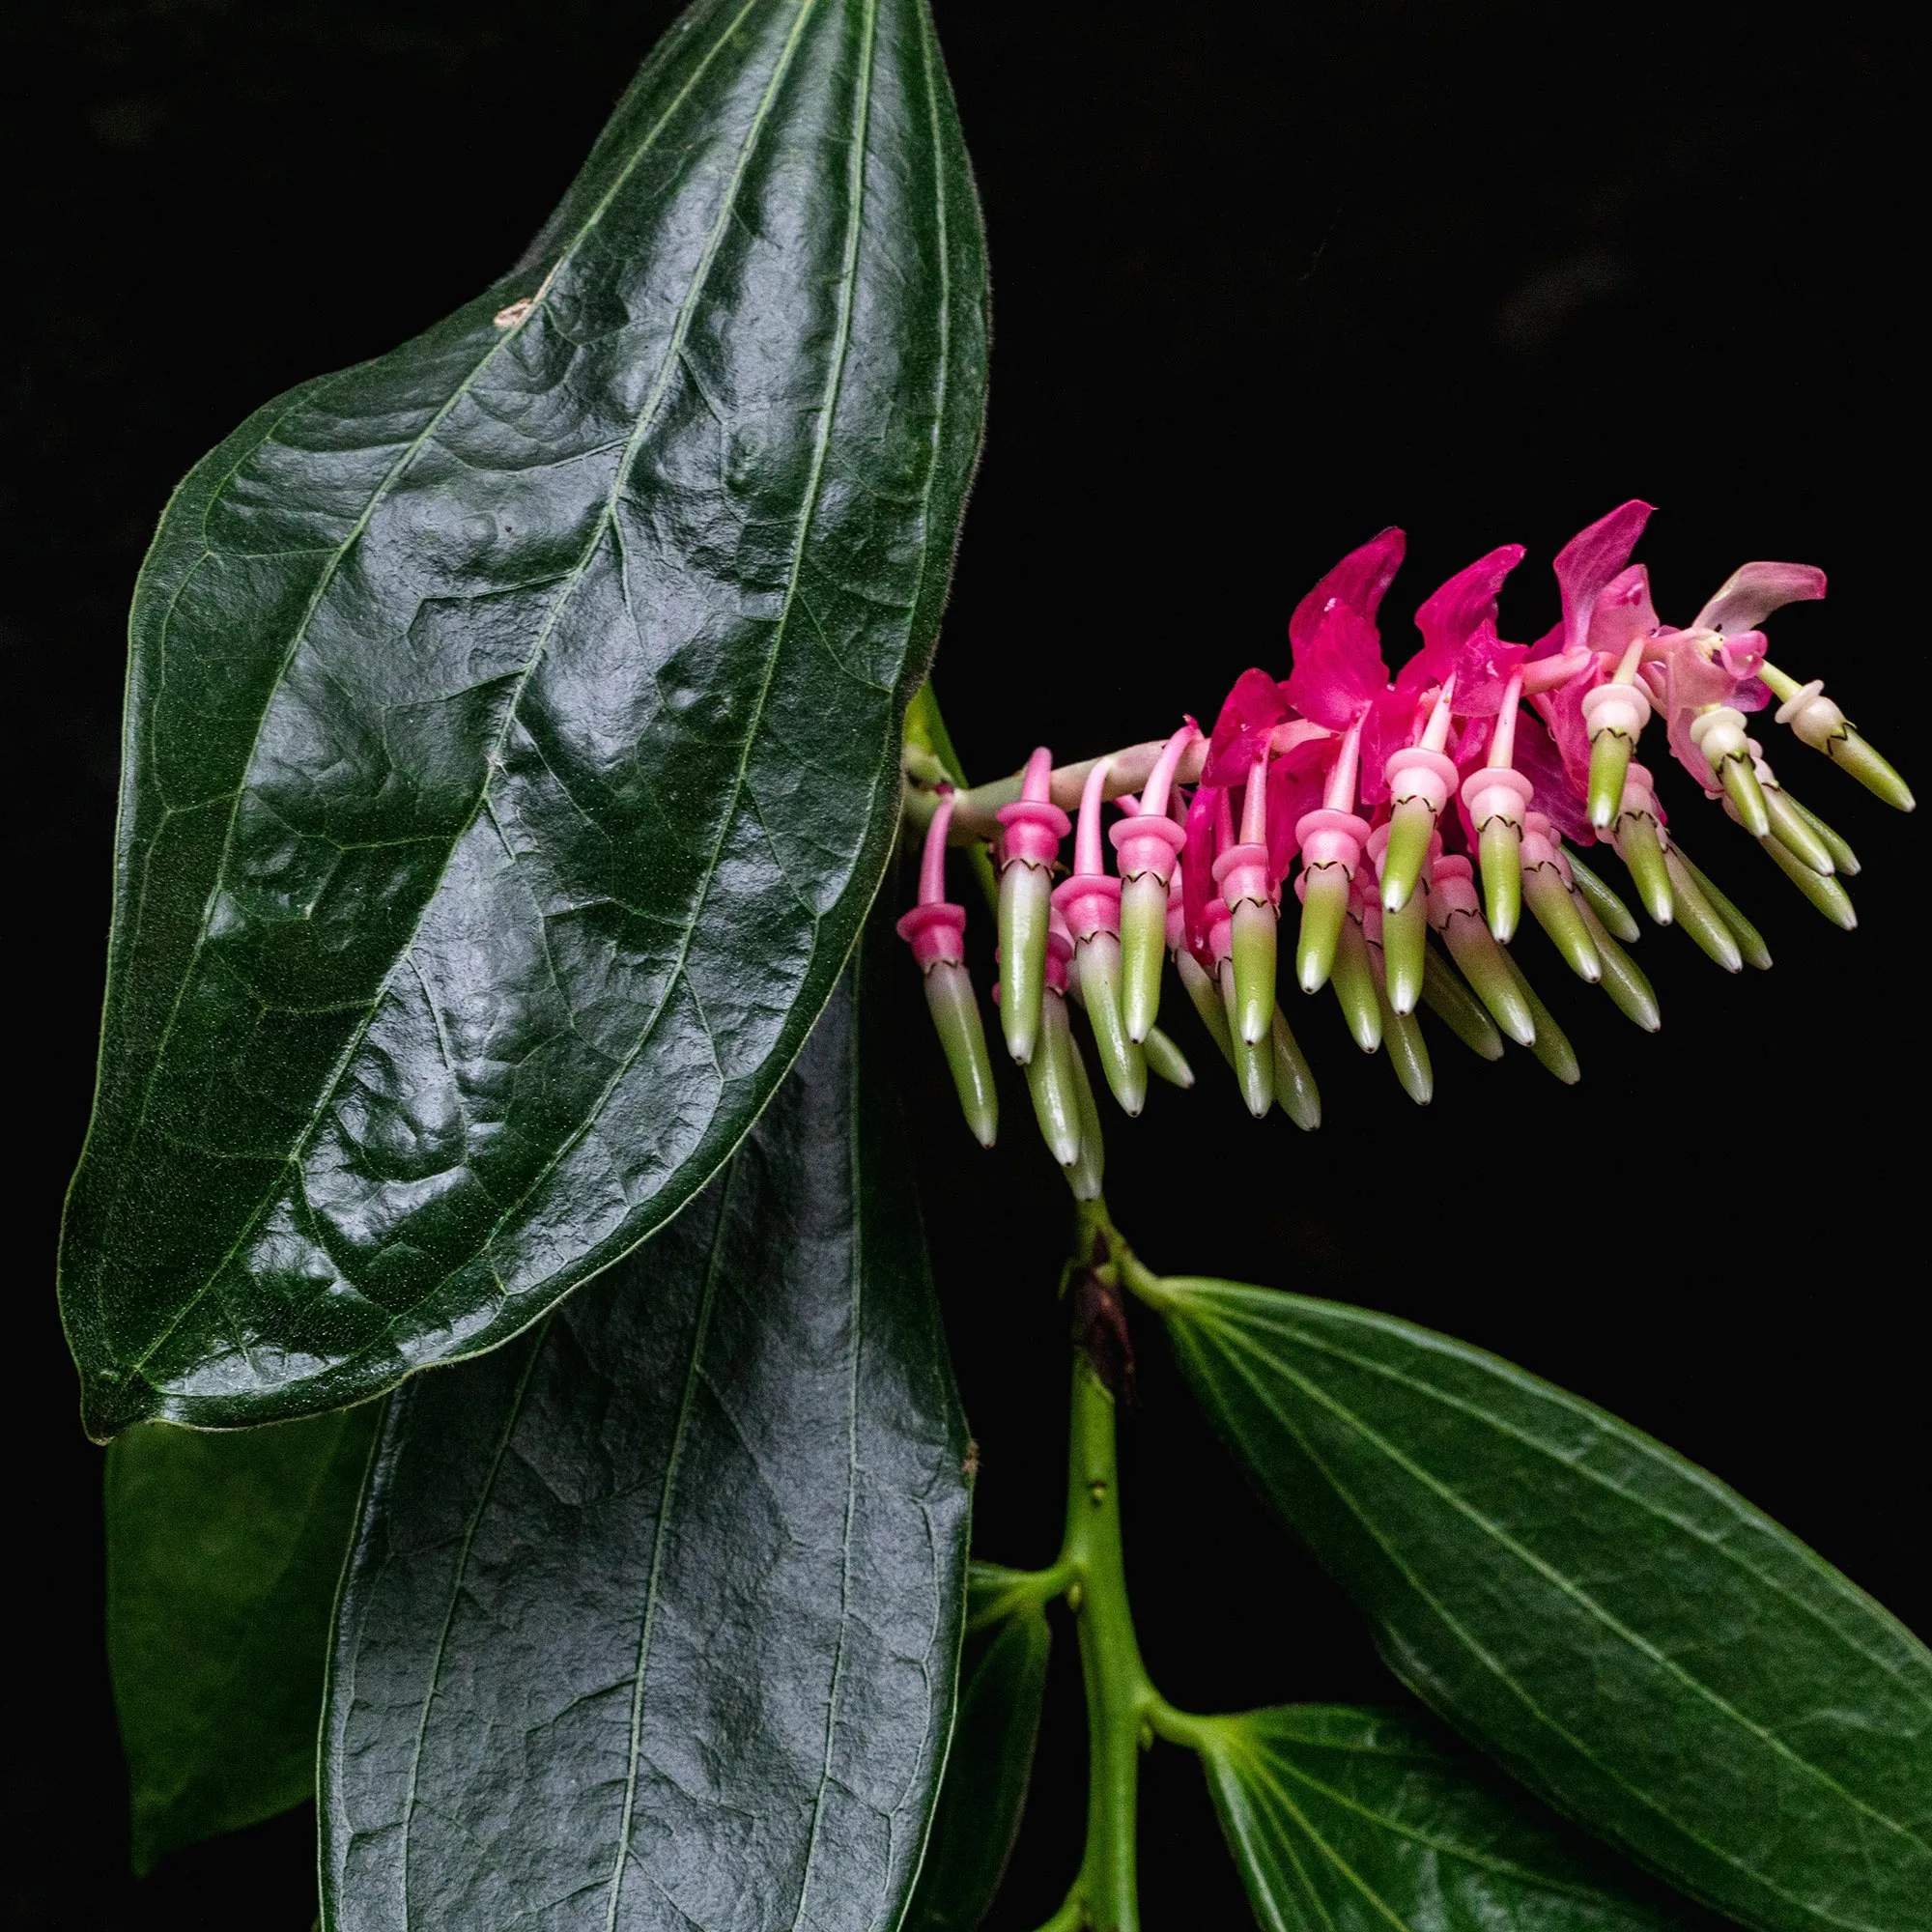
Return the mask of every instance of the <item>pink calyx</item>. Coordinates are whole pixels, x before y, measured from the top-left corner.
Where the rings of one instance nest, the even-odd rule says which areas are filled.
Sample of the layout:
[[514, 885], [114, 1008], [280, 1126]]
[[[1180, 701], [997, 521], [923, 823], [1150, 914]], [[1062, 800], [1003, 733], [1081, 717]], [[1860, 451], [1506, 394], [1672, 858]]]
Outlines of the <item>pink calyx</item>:
[[1100, 840], [1100, 818], [1104, 804], [1104, 788], [1111, 761], [1102, 757], [1090, 771], [1083, 790], [1076, 836], [1074, 872], [1053, 892], [1051, 907], [1063, 916], [1076, 945], [1101, 933], [1119, 933], [1122, 880], [1105, 873]]
[[1154, 816], [1144, 807], [1137, 815], [1121, 820], [1109, 828], [1109, 838], [1115, 849], [1118, 871], [1122, 880], [1151, 875], [1166, 886], [1177, 869], [1178, 857], [1185, 842], [1184, 829], [1168, 816]]
[[1068, 989], [1068, 966], [1073, 951], [1073, 943], [1063, 923], [1055, 916], [1049, 932], [1045, 964], [1045, 983], [1048, 989], [1065, 996]]
[[1649, 722], [1654, 710], [1647, 690], [1635, 682], [1614, 681], [1596, 686], [1582, 696], [1579, 708], [1585, 731], [1592, 740], [1605, 731], [1614, 732], [1634, 742]]
[[1050, 801], [1051, 756], [1047, 747], [1039, 747], [1030, 755], [1023, 779], [1021, 798], [1000, 809], [996, 815], [1003, 829], [1002, 864], [1019, 863], [1051, 869], [1058, 861], [1060, 845], [1071, 826], [1067, 813]]
[[1207, 913], [1206, 939], [1208, 959], [1212, 969], [1217, 972], [1228, 959], [1232, 950], [1233, 910], [1223, 901], [1214, 901]]
[[1354, 813], [1323, 807], [1303, 815], [1296, 823], [1296, 837], [1304, 870], [1327, 865], [1340, 865], [1352, 881], [1371, 832], [1370, 822]]
[[1478, 832], [1492, 819], [1500, 818], [1519, 827], [1535, 790], [1530, 781], [1509, 766], [1479, 768], [1464, 780], [1461, 790], [1462, 801]]
[[1393, 804], [1400, 805], [1414, 799], [1423, 802], [1432, 813], [1440, 813], [1455, 791], [1459, 774], [1456, 764], [1445, 753], [1418, 745], [1394, 751], [1386, 761], [1385, 773]]
[[1431, 924], [1439, 932], [1455, 914], [1464, 913], [1481, 920], [1480, 903], [1473, 883], [1473, 869], [1468, 859], [1459, 854], [1448, 854], [1435, 859], [1432, 867], [1429, 910]]
[[1546, 814], [1533, 810], [1525, 813], [1520, 847], [1520, 866], [1524, 871], [1545, 864], [1553, 865], [1567, 884], [1571, 883], [1569, 869], [1554, 833], [1552, 823]]
[[1657, 803], [1652, 776], [1646, 767], [1632, 762], [1626, 773], [1619, 818], [1627, 816], [1648, 817], [1662, 825], [1662, 817]]
[[1186, 946], [1186, 913], [1183, 881], [1180, 867], [1178, 864], [1169, 882], [1166, 915], [1166, 944], [1169, 952], [1178, 952]]

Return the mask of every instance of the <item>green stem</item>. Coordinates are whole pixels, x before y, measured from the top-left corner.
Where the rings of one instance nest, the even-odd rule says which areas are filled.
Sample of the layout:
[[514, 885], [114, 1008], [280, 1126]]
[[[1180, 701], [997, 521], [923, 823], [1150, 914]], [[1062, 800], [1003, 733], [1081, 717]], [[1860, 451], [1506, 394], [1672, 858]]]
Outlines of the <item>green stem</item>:
[[[1086, 1846], [1080, 1870], [1065, 1905], [1041, 1932], [1137, 1932], [1137, 1804], [1140, 1756], [1155, 1735], [1185, 1745], [1197, 1745], [1201, 1721], [1176, 1710], [1157, 1692], [1146, 1670], [1133, 1621], [1124, 1568], [1117, 1447], [1118, 1422], [1116, 1398], [1103, 1375], [1105, 1350], [1093, 1351], [1077, 1337], [1071, 1377], [1065, 1529], [1059, 1560], [1039, 1579], [1065, 1579], [1065, 1598], [1075, 1619], [1085, 1685], [1089, 1734], [1089, 1797]], [[1126, 1247], [1102, 1200], [1080, 1204], [1075, 1267], [1087, 1270], [1105, 1296], [1116, 1296], [1123, 1285], [1142, 1296], [1161, 1286]]]
[[1121, 1534], [1115, 1400], [1084, 1352], [1076, 1353], [1072, 1376], [1066, 1528], [1061, 1562], [1075, 1578], [1067, 1594], [1076, 1621], [1088, 1709], [1090, 1755], [1087, 1845], [1075, 1889], [1093, 1932], [1137, 1932], [1136, 1830], [1139, 1759], [1155, 1697], [1140, 1654], [1126, 1589]]
[[1079, 1205], [1080, 1223], [1088, 1253], [1098, 1243], [1105, 1255], [1103, 1273], [1113, 1276], [1139, 1299], [1158, 1309], [1176, 1299], [1166, 1283], [1141, 1262], [1115, 1225], [1103, 1199]]

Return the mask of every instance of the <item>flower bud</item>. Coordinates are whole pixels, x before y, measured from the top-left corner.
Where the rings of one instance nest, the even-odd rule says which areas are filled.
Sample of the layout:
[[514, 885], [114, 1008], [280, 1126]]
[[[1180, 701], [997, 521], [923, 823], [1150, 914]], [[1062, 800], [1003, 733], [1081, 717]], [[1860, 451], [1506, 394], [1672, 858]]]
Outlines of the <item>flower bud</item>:
[[1423, 1002], [1470, 1050], [1489, 1062], [1502, 1059], [1505, 1050], [1503, 1040], [1485, 1009], [1448, 961], [1432, 947], [1426, 957], [1422, 994]]
[[921, 865], [918, 903], [900, 918], [895, 928], [910, 947], [923, 975], [927, 1005], [969, 1127], [983, 1147], [993, 1147], [997, 1125], [997, 1100], [979, 1009], [964, 958], [965, 909], [944, 897], [945, 850], [953, 809], [951, 788], [946, 786], [927, 828]]
[[1398, 1013], [1387, 1000], [1382, 954], [1371, 946], [1372, 969], [1381, 1005], [1382, 1035], [1389, 1062], [1403, 1090], [1417, 1106], [1428, 1106], [1433, 1098], [1433, 1068], [1422, 1028], [1413, 1013]]
[[990, 1149], [996, 1141], [998, 1106], [980, 1011], [967, 968], [962, 963], [941, 960], [926, 968], [923, 982], [928, 1006], [967, 1124], [982, 1147]]
[[1146, 1065], [1140, 1047], [1128, 1038], [1121, 1011], [1120, 880], [1103, 872], [1099, 822], [1109, 760], [1101, 759], [1089, 773], [1081, 803], [1074, 873], [1052, 893], [1052, 908], [1065, 921], [1074, 947], [1071, 985], [1093, 1031], [1104, 1077], [1117, 1101], [1130, 1117], [1141, 1113], [1146, 1094]]
[[1615, 892], [1572, 850], [1566, 853], [1574, 887], [1610, 936], [1626, 945], [1637, 943], [1641, 930], [1634, 918]]
[[1861, 867], [1855, 851], [1833, 828], [1786, 790], [1780, 789], [1779, 795], [1785, 805], [1823, 843], [1832, 858], [1835, 873], [1842, 877], [1858, 876]]
[[1191, 1090], [1195, 1083], [1195, 1077], [1190, 1065], [1178, 1045], [1157, 1026], [1149, 1030], [1143, 1048], [1149, 1071], [1168, 1084], [1184, 1091]]
[[1530, 1045], [1535, 1038], [1535, 1019], [1509, 974], [1507, 956], [1482, 919], [1467, 860], [1452, 855], [1436, 861], [1431, 881], [1430, 903], [1432, 922], [1447, 946], [1455, 964], [1499, 1028], [1521, 1044]]
[[1813, 680], [1802, 687], [1766, 665], [1762, 673], [1782, 700], [1775, 715], [1776, 722], [1788, 725], [1803, 743], [1827, 754], [1874, 794], [1899, 810], [1913, 810], [1915, 798], [1899, 775], [1852, 726], [1836, 704], [1823, 695], [1823, 680]]
[[1590, 984], [1602, 979], [1602, 963], [1590, 931], [1578, 913], [1565, 871], [1562, 857], [1552, 840], [1548, 820], [1540, 813], [1530, 813], [1522, 844], [1522, 889], [1533, 915], [1573, 972]]
[[1233, 1065], [1233, 1038], [1221, 994], [1214, 979], [1185, 948], [1175, 952], [1174, 958], [1178, 976], [1197, 1013], [1225, 1059]]
[[1529, 781], [1511, 767], [1484, 767], [1469, 774], [1462, 788], [1462, 799], [1478, 833], [1483, 895], [1490, 930], [1498, 943], [1506, 945], [1514, 935], [1521, 910], [1520, 843], [1524, 816], [1534, 790]]
[[1525, 1042], [1540, 1065], [1565, 1085], [1574, 1085], [1580, 1079], [1581, 1069], [1571, 1042], [1515, 960], [1498, 948], [1501, 969], [1511, 981], [1517, 995], [1530, 1016], [1533, 1036]]
[[1264, 1118], [1274, 1100], [1273, 1065], [1269, 1043], [1253, 1043], [1242, 1038], [1239, 1023], [1239, 992], [1232, 960], [1232, 914], [1223, 903], [1211, 909], [1208, 939], [1215, 962], [1215, 981], [1220, 994], [1229, 1034], [1229, 1057], [1244, 1100], [1254, 1118]]
[[1168, 812], [1174, 775], [1183, 750], [1201, 734], [1191, 723], [1170, 736], [1149, 779], [1138, 810], [1108, 829], [1116, 854], [1116, 869], [1122, 880], [1122, 1019], [1130, 1041], [1145, 1042], [1158, 1010], [1170, 889], [1186, 835]]
[[1423, 873], [1440, 811], [1456, 788], [1457, 767], [1443, 753], [1417, 746], [1392, 753], [1385, 766], [1391, 792], [1388, 855], [1379, 874], [1384, 910], [1401, 910]]
[[1366, 1053], [1376, 1053], [1382, 1041], [1381, 1002], [1378, 996], [1368, 946], [1360, 921], [1351, 914], [1345, 921], [1339, 937], [1331, 981], [1350, 1031], [1359, 1048]]
[[1639, 683], [1616, 681], [1595, 687], [1580, 698], [1581, 719], [1591, 743], [1586, 803], [1592, 827], [1601, 833], [1615, 823], [1620, 811], [1625, 780], [1636, 743], [1653, 711], [1648, 694]]
[[1667, 926], [1673, 919], [1673, 904], [1670, 880], [1664, 862], [1660, 821], [1649, 773], [1643, 767], [1633, 764], [1627, 773], [1622, 810], [1612, 831], [1611, 844], [1627, 867], [1641, 903], [1655, 923]]
[[1302, 1131], [1315, 1131], [1321, 1124], [1321, 1113], [1320, 1094], [1312, 1070], [1293, 1035], [1285, 1014], [1277, 1008], [1272, 1019], [1269, 1043], [1271, 1081], [1276, 1102]]
[[1744, 960], [1736, 937], [1709, 898], [1702, 893], [1674, 847], [1665, 848], [1663, 856], [1678, 923], [1707, 955], [1726, 972], [1740, 972]]
[[1061, 934], [1050, 937], [1038, 1037], [1033, 1054], [1025, 1067], [1037, 1120], [1049, 1150], [1060, 1166], [1071, 1168], [1079, 1158], [1082, 1138], [1079, 1094], [1071, 1065], [1074, 1050], [1065, 998], [1065, 959], [1070, 949]]
[[1729, 705], [1718, 704], [1701, 711], [1689, 725], [1689, 736], [1704, 756], [1730, 800], [1741, 821], [1752, 837], [1762, 838], [1770, 833], [1770, 817], [1750, 754], [1744, 715]]
[[1601, 983], [1620, 1011], [1646, 1032], [1655, 1032], [1661, 1027], [1661, 1010], [1651, 982], [1600, 920], [1590, 900], [1579, 892], [1576, 907], [1596, 945], [1602, 971]]
[[1857, 916], [1848, 893], [1837, 878], [1823, 876], [1804, 865], [1777, 839], [1761, 840], [1763, 848], [1802, 894], [1821, 914], [1845, 930], [1856, 929]]
[[1046, 955], [1052, 871], [1070, 823], [1065, 812], [1050, 802], [1050, 753], [1041, 746], [1031, 754], [1025, 773], [1021, 799], [1003, 807], [997, 814], [1003, 829], [998, 927], [1004, 992], [999, 1008], [1009, 1055], [1022, 1066], [1029, 1063], [1038, 1032]]
[[[1427, 887], [1420, 876], [1416, 882], [1423, 889], [1405, 892], [1401, 904], [1391, 911], [1388, 880], [1394, 838], [1393, 821], [1373, 831], [1366, 848], [1377, 867], [1380, 889], [1379, 943], [1383, 952], [1384, 993], [1391, 1008], [1399, 1014], [1412, 1014], [1421, 993], [1428, 928]], [[1433, 834], [1424, 855], [1431, 863], [1440, 852]]]
[[1104, 1145], [1101, 1124], [1093, 1088], [1070, 1026], [1065, 1036], [1066, 1063], [1078, 1104], [1081, 1139], [1076, 1159], [1065, 1169], [1074, 1198], [1080, 1202], [1097, 1200], [1102, 1192], [1104, 1175]]

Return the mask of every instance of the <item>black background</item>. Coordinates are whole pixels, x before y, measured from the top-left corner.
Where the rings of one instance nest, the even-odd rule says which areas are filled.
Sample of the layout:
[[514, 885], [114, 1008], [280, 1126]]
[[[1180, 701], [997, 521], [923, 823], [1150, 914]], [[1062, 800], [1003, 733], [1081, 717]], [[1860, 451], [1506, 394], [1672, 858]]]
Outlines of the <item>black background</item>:
[[[1540, 5], [1008, 6], [939, 0], [938, 14], [986, 206], [997, 309], [991, 426], [939, 660], [950, 724], [976, 776], [1010, 769], [1038, 739], [1079, 756], [1210, 711], [1244, 665], [1285, 666], [1285, 613], [1321, 568], [1388, 521], [1411, 532], [1390, 629], [1448, 572], [1501, 540], [1532, 547], [1503, 610], [1506, 635], [1536, 637], [1555, 615], [1548, 556], [1578, 526], [1632, 494], [1662, 505], [1645, 549], [1664, 615], [1680, 622], [1745, 557], [1815, 560], [1833, 574], [1832, 600], [1774, 619], [1775, 656], [1831, 685], [1885, 750], [1927, 777], [1904, 698], [1925, 657], [1908, 178], [1912, 56], [1864, 10], [1826, 10], [1786, 40], [1761, 8], [1558, 10]], [[27, 1542], [11, 1595], [25, 1611], [9, 1918], [28, 1927], [306, 1927], [310, 1848], [301, 1817], [179, 1858], [144, 1889], [123, 1878], [122, 1773], [100, 1655], [97, 1453], [79, 1440], [50, 1289], [59, 1195], [85, 1124], [102, 958], [127, 595], [164, 496], [189, 464], [270, 393], [410, 336], [491, 278], [535, 232], [669, 5], [156, 0], [16, 7], [11, 16], [5, 577], [16, 1130], [15, 1450]], [[1561, 1090], [1521, 1054], [1489, 1067], [1436, 1032], [1437, 1100], [1422, 1114], [1348, 1043], [1326, 996], [1295, 1016], [1324, 1086], [1321, 1133], [1249, 1123], [1184, 1011], [1203, 1087], [1111, 1136], [1109, 1196], [1153, 1265], [1240, 1275], [1394, 1308], [1484, 1344], [1630, 1416], [1724, 1475], [1922, 1630], [1926, 1487], [1920, 861], [1916, 830], [1786, 740], [1782, 773], [1861, 850], [1858, 933], [1829, 928], [1719, 816], [1671, 792], [1688, 847], [1761, 919], [1777, 970], [1728, 980], [1673, 932], [1643, 941], [1666, 1026], [1645, 1038], [1527, 940], [1523, 954], [1577, 1042], [1585, 1083]], [[1392, 1694], [1357, 1622], [1243, 1490], [1148, 1334], [1128, 1445], [1130, 1559], [1151, 1667], [1182, 1706]], [[936, 1256], [983, 1465], [978, 1542], [991, 1557], [1045, 1561], [1058, 1528], [1065, 1317], [1052, 1298], [1065, 1203], [1012, 1082], [1000, 1151], [972, 1147], [918, 1034], [907, 1050]], [[1193, 1767], [1165, 1748], [1149, 1760], [1146, 1899], [1151, 1924], [1244, 1922]], [[1077, 1859], [1081, 1752], [1076, 1681], [1060, 1673], [1008, 1929], [1047, 1915]]]

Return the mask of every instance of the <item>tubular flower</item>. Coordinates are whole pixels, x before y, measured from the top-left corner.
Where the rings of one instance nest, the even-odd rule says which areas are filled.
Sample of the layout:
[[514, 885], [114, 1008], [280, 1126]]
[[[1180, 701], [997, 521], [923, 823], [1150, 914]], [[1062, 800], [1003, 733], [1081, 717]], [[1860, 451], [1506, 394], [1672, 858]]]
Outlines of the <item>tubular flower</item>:
[[964, 958], [965, 908], [945, 898], [944, 864], [953, 809], [952, 788], [944, 785], [927, 832], [922, 859], [918, 902], [895, 923], [898, 936], [907, 942], [923, 974], [928, 1006], [968, 1125], [983, 1147], [993, 1147], [997, 1128], [997, 1099], [980, 1019]]
[[[1205, 735], [1189, 717], [1161, 739], [1057, 772], [1039, 750], [1019, 778], [958, 795], [935, 794], [917, 905], [904, 920], [970, 1123], [988, 1141], [993, 1111], [978, 1023], [964, 1021], [963, 911], [943, 899], [944, 843], [987, 838], [999, 868], [1002, 1021], [1012, 1056], [1027, 1066], [1037, 1119], [1076, 1191], [1099, 1185], [1099, 1121], [1067, 1008], [1081, 1009], [1107, 1087], [1129, 1116], [1142, 1111], [1149, 1070], [1183, 1088], [1193, 1076], [1155, 1021], [1167, 963], [1255, 1116], [1278, 1106], [1305, 1129], [1319, 1124], [1321, 1101], [1278, 993], [1276, 925], [1289, 892], [1299, 904], [1293, 980], [1305, 994], [1331, 987], [1348, 1032], [1363, 1053], [1386, 1052], [1399, 1085], [1419, 1105], [1431, 1100], [1435, 1080], [1419, 1009], [1486, 1060], [1517, 1041], [1565, 1083], [1580, 1073], [1570, 1040], [1512, 952], [1524, 910], [1571, 971], [1647, 1033], [1662, 1023], [1655, 988], [1628, 952], [1640, 927], [1589, 847], [1620, 860], [1637, 902], [1657, 925], [1677, 924], [1725, 971], [1771, 964], [1758, 929], [1684, 850], [1640, 749], [1659, 719], [1665, 752], [1827, 918], [1856, 923], [1843, 880], [1859, 870], [1851, 846], [1783, 786], [1750, 723], [1762, 711], [1901, 810], [1914, 805], [1905, 783], [1822, 691], [1769, 662], [1764, 622], [1784, 605], [1824, 596], [1824, 573], [1804, 564], [1746, 563], [1683, 627], [1661, 621], [1635, 550], [1652, 509], [1634, 499], [1587, 526], [1555, 555], [1557, 622], [1532, 646], [1503, 639], [1498, 602], [1524, 551], [1502, 545], [1450, 577], [1415, 611], [1421, 646], [1393, 671], [1382, 657], [1379, 612], [1404, 556], [1404, 532], [1390, 527], [1340, 560], [1293, 610], [1287, 676], [1250, 668], [1236, 680]], [[1079, 818], [1071, 874], [1049, 885], [1075, 804]]]

